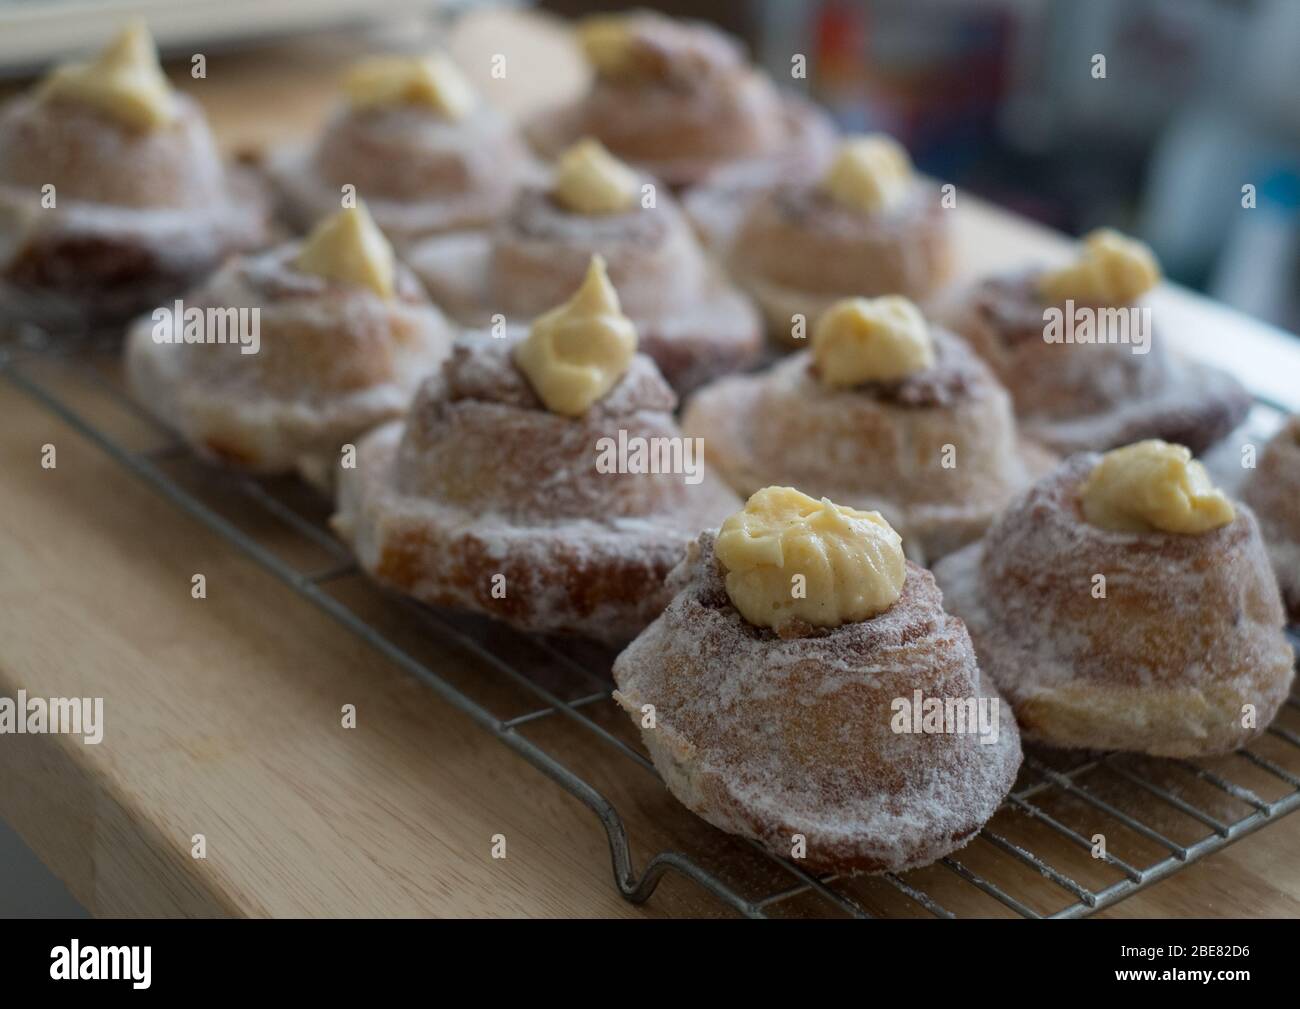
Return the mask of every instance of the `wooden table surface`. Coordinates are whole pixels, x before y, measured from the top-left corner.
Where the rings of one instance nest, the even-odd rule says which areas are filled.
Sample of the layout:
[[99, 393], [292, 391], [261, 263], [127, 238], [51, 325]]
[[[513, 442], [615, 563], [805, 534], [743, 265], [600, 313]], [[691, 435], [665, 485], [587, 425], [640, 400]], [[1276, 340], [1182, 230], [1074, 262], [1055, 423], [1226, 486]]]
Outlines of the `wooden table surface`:
[[[0, 381], [0, 695], [104, 697], [106, 734], [98, 746], [55, 735], [0, 735], [0, 813], [95, 915], [559, 915], [648, 916], [730, 913], [703, 890], [671, 873], [642, 908], [623, 901], [612, 887], [605, 834], [590, 811], [470, 721], [201, 525], [191, 520], [16, 388]], [[1300, 916], [1300, 816], [1293, 815], [1105, 912], [1117, 916]], [[212, 59], [208, 80], [190, 89], [207, 104], [227, 144], [239, 145], [305, 132], [320, 118], [328, 95], [319, 65], [263, 56]], [[638, 867], [658, 848], [678, 846], [724, 864], [739, 857], [736, 843], [682, 813], [652, 777], [609, 756], [554, 717], [534, 723], [529, 734], [603, 789], [629, 821]], [[1062, 239], [958, 196], [962, 264], [981, 271], [1060, 252]], [[528, 700], [463, 655], [413, 636], [407, 645], [497, 713], [520, 714]], [[155, 434], [111, 406], [101, 392], [50, 362], [31, 371], [124, 441], [143, 448]], [[1160, 302], [1191, 319], [1213, 319], [1214, 338], [1262, 345], [1273, 339], [1266, 329], [1170, 288]], [[259, 523], [258, 540], [306, 569], [324, 563], [284, 530]], [[337, 585], [339, 596], [386, 622], [392, 606], [355, 578]], [[783, 873], [756, 863], [742, 871], [742, 887], [773, 889]], [[865, 882], [859, 898], [869, 910], [891, 911], [890, 898]], [[630, 740], [624, 718], [607, 704], [592, 717]], [[193, 574], [206, 576], [207, 599], [191, 598]], [[341, 727], [340, 709], [356, 704], [357, 728]], [[57, 446], [57, 467], [40, 466], [45, 444]], [[496, 835], [505, 836], [507, 858], [491, 857]], [[969, 904], [972, 914], [1001, 910], [988, 900]], [[202, 834], [207, 857], [192, 857], [193, 837]], [[780, 910], [797, 915], [812, 910], [798, 899]]]

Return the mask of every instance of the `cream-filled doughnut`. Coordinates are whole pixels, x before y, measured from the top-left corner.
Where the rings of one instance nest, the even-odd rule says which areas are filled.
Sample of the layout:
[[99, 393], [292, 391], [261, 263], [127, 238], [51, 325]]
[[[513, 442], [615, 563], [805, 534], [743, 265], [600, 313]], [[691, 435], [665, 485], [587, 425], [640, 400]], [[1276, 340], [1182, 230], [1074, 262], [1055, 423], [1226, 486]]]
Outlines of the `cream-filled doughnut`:
[[1086, 450], [1102, 451], [1147, 438], [1160, 438], [1202, 452], [1231, 432], [1244, 419], [1251, 403], [1248, 392], [1231, 375], [1180, 356], [1166, 344], [1158, 315], [1142, 300], [1160, 279], [1159, 266], [1148, 248], [1106, 228], [1086, 236], [1074, 261], [1055, 269], [1038, 269], [980, 280], [936, 309], [936, 316], [971, 344], [1011, 393], [1024, 433], [1063, 454]]
[[688, 402], [682, 422], [686, 432], [703, 438], [709, 460], [738, 493], [747, 495], [768, 484], [789, 484], [852, 506], [880, 510], [902, 535], [908, 555], [930, 561], [977, 538], [1009, 501], [1055, 462], [1052, 454], [1019, 437], [1009, 397], [987, 367], [957, 337], [929, 321], [906, 299], [849, 299], [834, 304], [815, 325], [809, 348], [787, 357], [765, 371], [725, 378], [698, 391]]
[[1067, 748], [1116, 749], [1179, 757], [1228, 752], [1263, 732], [1286, 697], [1292, 681], [1294, 657], [1283, 633], [1283, 610], [1256, 519], [1248, 507], [1228, 501], [1213, 487], [1185, 448], [1150, 441], [1102, 456], [1090, 453], [1074, 455], [1020, 498], [980, 541], [938, 562], [934, 571], [948, 606], [967, 623], [982, 667], [1013, 705], [1025, 738]]
[[340, 450], [371, 428], [402, 415], [417, 386], [449, 353], [454, 332], [395, 254], [362, 205], [325, 218], [307, 239], [231, 260], [202, 285], [138, 320], [129, 331], [126, 349], [127, 376], [135, 397], [180, 433], [201, 456], [238, 468], [267, 473], [301, 470], [326, 485], [341, 466]]
[[270, 201], [258, 179], [245, 168], [224, 165], [199, 104], [172, 89], [160, 69], [154, 44], [142, 22], [129, 25], [93, 60], [56, 67], [39, 85], [0, 106], [0, 327], [28, 324], [56, 331], [83, 331], [115, 326], [198, 282], [229, 254], [258, 247], [270, 240]]
[[356, 469], [342, 473], [334, 526], [353, 547], [363, 568], [378, 580], [427, 602], [482, 613], [528, 631], [576, 634], [618, 644], [627, 641], [656, 616], [669, 597], [663, 581], [699, 530], [718, 523], [737, 504], [734, 495], [708, 469], [696, 445], [683, 438], [672, 415], [677, 399], [649, 357], [635, 352], [635, 331], [598, 259], [569, 300], [539, 318], [526, 334], [515, 330], [498, 339], [486, 333], [471, 333], [458, 342], [445, 366], [423, 384], [404, 423], [383, 426], [358, 444]]
[[[821, 871], [901, 871], [931, 862], [966, 844], [995, 812], [1014, 780], [1021, 760], [1019, 736], [1009, 710], [979, 669], [964, 625], [946, 613], [931, 574], [903, 558], [898, 538], [881, 517], [817, 500], [792, 489], [773, 487], [760, 491], [717, 532], [704, 533], [669, 581], [675, 594], [666, 611], [615, 660], [616, 699], [641, 728], [641, 735], [669, 789], [687, 807], [722, 830], [756, 840], [774, 854]], [[932, 718], [927, 732], [919, 709], [942, 713], [946, 705], [962, 719]], [[799, 576], [808, 595], [798, 599]]]

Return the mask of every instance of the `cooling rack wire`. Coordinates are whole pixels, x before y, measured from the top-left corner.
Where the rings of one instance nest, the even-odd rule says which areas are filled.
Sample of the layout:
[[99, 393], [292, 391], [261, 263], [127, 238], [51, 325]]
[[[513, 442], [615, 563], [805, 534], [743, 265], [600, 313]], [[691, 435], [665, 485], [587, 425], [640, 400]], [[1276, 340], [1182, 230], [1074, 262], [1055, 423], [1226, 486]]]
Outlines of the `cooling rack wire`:
[[[1019, 780], [999, 811], [971, 845], [922, 870], [871, 877], [821, 876], [705, 825], [667, 795], [632, 726], [611, 700], [610, 653], [590, 645], [509, 633], [485, 620], [444, 612], [384, 592], [364, 580], [345, 547], [327, 530], [328, 503], [291, 480], [265, 481], [218, 471], [195, 462], [182, 444], [123, 391], [113, 343], [95, 341], [72, 348], [50, 346], [34, 333], [0, 346], [0, 374], [115, 461], [456, 708], [591, 810], [606, 834], [615, 886], [628, 901], [645, 902], [670, 873], [690, 881], [717, 897], [719, 912], [751, 916], [964, 916], [1083, 917], [1112, 905], [1300, 808], [1300, 696], [1292, 696], [1266, 734], [1233, 755], [1205, 760], [1165, 760], [1118, 754], [1065, 754], [1029, 749]], [[422, 656], [420, 641], [438, 641], [442, 661]], [[269, 522], [280, 528], [274, 547], [257, 532]], [[446, 647], [460, 651], [473, 665], [446, 662]], [[300, 541], [305, 550], [282, 550], [284, 534]], [[312, 556], [311, 563], [295, 562], [285, 554]]]

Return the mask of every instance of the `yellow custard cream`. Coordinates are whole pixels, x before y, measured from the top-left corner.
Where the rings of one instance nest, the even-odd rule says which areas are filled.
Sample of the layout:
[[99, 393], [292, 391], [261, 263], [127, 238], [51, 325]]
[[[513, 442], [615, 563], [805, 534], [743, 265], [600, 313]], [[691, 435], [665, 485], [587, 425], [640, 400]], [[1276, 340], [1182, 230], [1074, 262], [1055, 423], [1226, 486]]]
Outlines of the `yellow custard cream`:
[[449, 120], [460, 120], [471, 110], [476, 101], [475, 93], [461, 72], [448, 57], [436, 54], [422, 57], [384, 56], [363, 60], [352, 68], [345, 79], [344, 91], [355, 108], [366, 108], [399, 105], [423, 105]]
[[561, 206], [575, 213], [593, 216], [626, 212], [636, 206], [640, 183], [638, 176], [622, 162], [615, 158], [595, 139], [584, 139], [568, 149], [558, 160], [552, 195]]
[[633, 38], [626, 15], [606, 15], [594, 15], [581, 19], [577, 26], [577, 37], [584, 54], [597, 74], [611, 79], [629, 71], [632, 63]]
[[625, 374], [637, 350], [637, 334], [635, 326], [622, 312], [617, 294], [607, 275], [603, 257], [593, 256], [583, 283], [569, 301], [534, 320], [528, 337], [515, 348], [515, 361], [549, 411], [571, 417], [579, 416], [606, 395]]
[[835, 302], [819, 318], [813, 334], [812, 353], [821, 382], [832, 387], [850, 387], [873, 381], [896, 381], [933, 366], [935, 359], [933, 342], [926, 321], [915, 304], [902, 296], [885, 296], [873, 299], [851, 298]]
[[1079, 256], [1073, 264], [1044, 274], [1038, 280], [1040, 294], [1048, 301], [1055, 303], [1071, 300], [1079, 303], [1112, 306], [1128, 305], [1140, 298], [1158, 284], [1161, 278], [1160, 267], [1151, 249], [1142, 242], [1129, 238], [1111, 229], [1100, 229], [1092, 232], [1084, 238]]
[[63, 65], [53, 70], [40, 87], [41, 98], [73, 101], [96, 109], [132, 128], [150, 130], [165, 126], [176, 117], [176, 98], [160, 66], [155, 45], [146, 25], [142, 21], [130, 23], [93, 61]]
[[1105, 453], [1083, 485], [1079, 494], [1084, 515], [1089, 524], [1108, 530], [1129, 532], [1202, 533], [1229, 524], [1235, 516], [1233, 505], [1221, 491], [1213, 486], [1202, 464], [1194, 460], [1186, 447], [1157, 440], [1147, 440]]
[[367, 288], [383, 298], [391, 298], [395, 290], [396, 260], [391, 246], [374, 221], [362, 202], [353, 209], [344, 209], [317, 224], [305, 241], [296, 261], [297, 267], [304, 272], [344, 283]]
[[862, 212], [873, 213], [896, 206], [905, 199], [913, 179], [912, 165], [906, 149], [885, 134], [870, 134], [843, 142], [822, 183], [822, 187], [836, 202]]
[[726, 570], [724, 586], [733, 604], [746, 621], [756, 626], [778, 628], [799, 621], [818, 627], [834, 627], [867, 619], [888, 609], [899, 598], [907, 571], [900, 537], [878, 513], [838, 506], [824, 498], [820, 501], [789, 487], [771, 486], [755, 492], [742, 509], [724, 521], [715, 544], [715, 555]]

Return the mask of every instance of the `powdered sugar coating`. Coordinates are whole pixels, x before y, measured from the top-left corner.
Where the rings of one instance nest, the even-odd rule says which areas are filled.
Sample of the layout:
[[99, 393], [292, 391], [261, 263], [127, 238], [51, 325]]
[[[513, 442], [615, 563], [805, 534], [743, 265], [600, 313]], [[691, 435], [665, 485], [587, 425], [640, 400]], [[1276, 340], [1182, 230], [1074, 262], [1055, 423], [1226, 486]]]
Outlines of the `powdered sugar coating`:
[[[247, 170], [224, 168], [198, 105], [183, 95], [175, 96], [177, 116], [165, 129], [138, 131], [73, 102], [43, 100], [23, 94], [0, 108], [0, 322], [36, 324], [56, 331], [117, 323], [198, 281], [231, 251], [257, 247], [269, 238], [269, 202], [257, 177]], [[43, 206], [45, 185], [54, 185], [55, 206]]]
[[594, 136], [620, 158], [640, 166], [672, 186], [702, 183], [719, 170], [742, 163], [775, 170], [782, 163], [832, 145], [833, 129], [824, 113], [811, 105], [779, 94], [765, 74], [748, 65], [735, 41], [702, 22], [670, 20], [654, 14], [638, 14], [629, 29], [641, 39], [643, 68], [653, 65], [659, 73], [640, 73], [626, 80], [596, 76], [589, 92], [574, 102], [535, 117], [528, 125], [528, 139], [543, 156], [553, 158], [582, 136]]
[[545, 411], [512, 360], [517, 335], [502, 341], [480, 334], [459, 341], [447, 366], [421, 388], [405, 425], [389, 425], [358, 444], [358, 469], [342, 474], [335, 525], [372, 576], [426, 601], [482, 612], [527, 630], [578, 634], [615, 643], [628, 640], [657, 614], [669, 597], [663, 581], [699, 530], [719, 523], [741, 503], [706, 469], [701, 483], [688, 485], [682, 473], [600, 472], [597, 464], [600, 438], [673, 438], [680, 434], [670, 414], [676, 399], [648, 358], [640, 354], [610, 393], [579, 418], [568, 418]]
[[126, 350], [128, 377], [135, 396], [187, 438], [200, 455], [259, 472], [284, 472], [319, 459], [336, 460], [340, 446], [375, 426], [402, 414], [419, 381], [448, 354], [453, 336], [449, 327], [406, 268], [398, 269], [396, 295], [391, 301], [360, 288], [299, 271], [294, 265], [301, 244], [292, 242], [273, 250], [232, 260], [199, 289], [183, 298], [185, 309], [259, 310], [259, 352], [245, 355], [238, 343], [167, 343], [154, 340], [155, 318], [141, 318], [129, 331]]
[[1046, 343], [1044, 313], [1050, 306], [1037, 294], [1037, 270], [1011, 276], [986, 279], [952, 298], [938, 313], [943, 321], [971, 343], [1011, 393], [1024, 434], [1064, 454], [1087, 450], [1101, 451], [1153, 437], [1185, 445], [1199, 454], [1225, 436], [1243, 420], [1250, 406], [1250, 396], [1235, 378], [1214, 368], [1178, 356], [1168, 348], [1154, 319], [1148, 353], [1138, 355], [1131, 344]]
[[782, 182], [752, 203], [724, 256], [732, 272], [758, 302], [773, 334], [789, 344], [794, 316], [801, 315], [809, 328], [832, 302], [847, 297], [898, 294], [919, 302], [927, 299], [950, 277], [953, 257], [949, 214], [941, 208], [933, 182], [917, 179], [901, 204], [870, 215], [837, 203], [815, 182]]
[[580, 283], [593, 253], [603, 257], [624, 311], [632, 317], [651, 318], [699, 299], [707, 275], [703, 254], [670, 192], [656, 193], [653, 207], [640, 202], [641, 185], [659, 185], [653, 178], [641, 174], [637, 188], [638, 200], [629, 210], [613, 214], [582, 214], [560, 206], [546, 189], [526, 188], [493, 234], [489, 272], [490, 302], [507, 315], [532, 317], [565, 300]]
[[752, 364], [762, 351], [761, 323], [751, 304], [705, 258], [671, 194], [659, 192], [654, 207], [636, 206], [625, 213], [600, 215], [576, 214], [558, 206], [545, 190], [526, 188], [509, 213], [490, 234], [436, 236], [412, 248], [409, 260], [433, 297], [464, 325], [486, 325], [496, 313], [512, 324], [523, 324], [569, 298], [580, 284], [593, 254], [603, 256], [623, 310], [637, 326], [639, 349], [654, 359], [673, 387], [682, 392], [714, 376]]
[[670, 789], [685, 805], [719, 828], [758, 840], [778, 856], [790, 856], [794, 833], [807, 837], [807, 865], [830, 870], [899, 871], [928, 863], [962, 846], [990, 818], [1013, 783], [1021, 758], [1019, 737], [1009, 711], [1001, 699], [997, 741], [983, 745], [975, 734], [911, 734], [892, 731], [893, 701], [921, 690], [925, 697], [998, 697], [981, 679], [965, 627], [943, 611], [942, 600], [929, 573], [910, 563], [900, 599], [873, 619], [797, 638], [784, 638], [746, 623], [731, 605], [713, 551], [713, 534], [705, 533], [669, 580], [677, 594], [662, 615], [619, 656], [614, 667], [618, 701], [640, 725], [643, 705], [654, 705], [656, 726], [641, 733]]
[[985, 366], [958, 337], [932, 326], [936, 365], [897, 383], [872, 383], [851, 389], [830, 389], [817, 378], [810, 352], [804, 350], [781, 361], [764, 373], [725, 378], [699, 391], [687, 406], [682, 425], [689, 434], [702, 437], [710, 460], [742, 497], [771, 484], [794, 486], [810, 494], [854, 507], [881, 511], [902, 535], [910, 556], [921, 559], [941, 556], [977, 537], [1011, 499], [1056, 461], [1049, 453], [1019, 441], [1008, 396]]
[[31, 92], [16, 97], [0, 109], [0, 182], [36, 192], [45, 184], [55, 185], [60, 201], [140, 209], [200, 209], [225, 198], [225, 182], [216, 144], [197, 103], [185, 95], [173, 95], [176, 117], [164, 126], [144, 130], [124, 125], [98, 110], [73, 101], [44, 99]]
[[[1253, 513], [1241, 504], [1232, 523], [1204, 534], [1126, 533], [1095, 528], [1083, 520], [1077, 500], [1079, 486], [1100, 457], [1086, 453], [1073, 456], [1013, 504], [982, 540], [938, 562], [934, 571], [950, 609], [967, 623], [983, 668], [1008, 698], [1026, 737], [1065, 747], [1131, 750], [1165, 756], [1189, 756], [1231, 751], [1264, 730], [1288, 694], [1294, 658], [1282, 632], [1283, 613]], [[1256, 724], [1243, 727], [1243, 705], [1253, 705]], [[1097, 576], [1104, 576], [1104, 598], [1099, 596]]]
[[832, 163], [836, 150], [836, 137], [828, 135], [824, 142], [816, 141], [803, 145], [802, 149], [784, 158], [758, 162], [743, 162], [715, 171], [705, 183], [693, 186], [682, 195], [682, 203], [688, 218], [708, 249], [717, 256], [725, 257], [733, 245], [738, 231], [755, 206], [775, 188], [782, 185], [814, 185], [822, 179]]
[[449, 120], [429, 109], [414, 105], [339, 109], [313, 146], [284, 148], [271, 156], [269, 167], [286, 214], [302, 231], [338, 208], [342, 185], [353, 185], [386, 235], [400, 248], [433, 233], [486, 226], [509, 208], [519, 184], [541, 173], [508, 119], [480, 102], [461, 119]]

